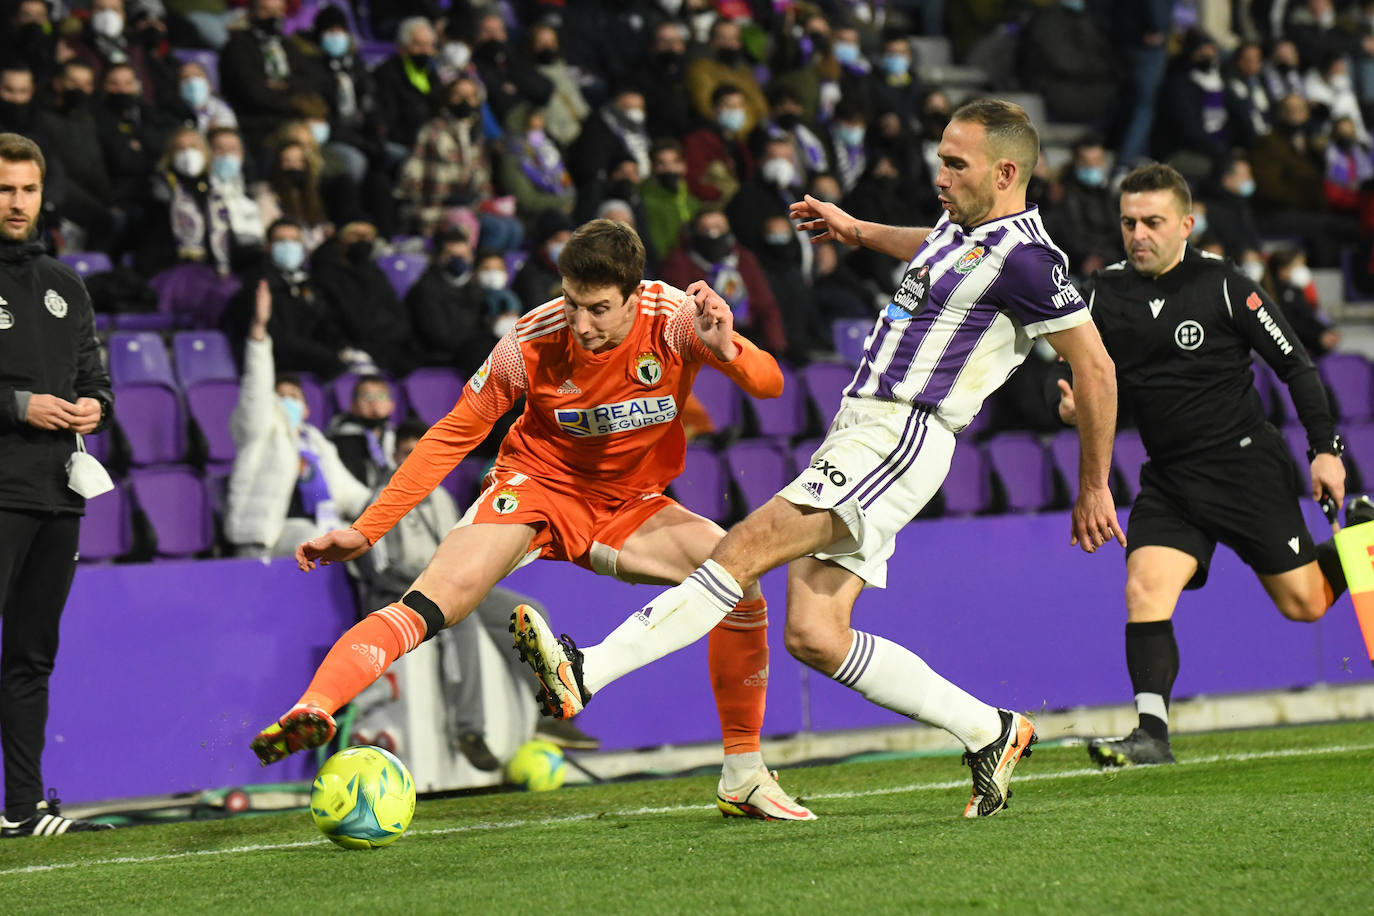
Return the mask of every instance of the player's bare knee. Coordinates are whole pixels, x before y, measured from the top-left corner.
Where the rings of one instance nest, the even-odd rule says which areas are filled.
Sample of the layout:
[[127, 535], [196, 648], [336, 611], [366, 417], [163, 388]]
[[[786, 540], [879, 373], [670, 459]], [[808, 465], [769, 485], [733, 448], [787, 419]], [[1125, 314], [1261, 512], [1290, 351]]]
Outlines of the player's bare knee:
[[848, 628], [833, 626], [819, 620], [798, 624], [790, 618], [784, 633], [784, 643], [789, 654], [804, 664], [828, 674], [837, 669], [848, 650]]
[[1275, 599], [1276, 606], [1282, 615], [1288, 619], [1298, 622], [1316, 622], [1322, 618], [1328, 608], [1324, 594], [1295, 594], [1280, 596]]

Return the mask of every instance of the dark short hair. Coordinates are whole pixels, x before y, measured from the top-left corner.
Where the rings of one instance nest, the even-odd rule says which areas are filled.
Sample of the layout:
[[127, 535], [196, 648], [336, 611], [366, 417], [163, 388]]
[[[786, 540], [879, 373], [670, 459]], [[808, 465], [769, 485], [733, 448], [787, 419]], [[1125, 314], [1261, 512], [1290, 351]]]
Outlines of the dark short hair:
[[1187, 215], [1191, 210], [1192, 196], [1186, 179], [1172, 166], [1161, 163], [1151, 163], [1139, 167], [1130, 172], [1121, 183], [1120, 188], [1121, 194], [1163, 191], [1171, 192], [1179, 206], [1180, 212]]
[[351, 401], [356, 402], [360, 392], [364, 386], [374, 384], [380, 384], [386, 387], [389, 396], [395, 398], [392, 392], [390, 383], [385, 377], [375, 374], [366, 374], [359, 377], [354, 384], [350, 396]]
[[40, 148], [34, 141], [22, 135], [15, 133], [0, 133], [0, 160], [11, 162], [17, 162], [30, 161], [35, 163], [40, 173], [40, 181], [46, 177], [46, 161]]
[[735, 95], [743, 95], [743, 91], [736, 85], [732, 83], [726, 82], [718, 85], [712, 92], [710, 98], [710, 103], [713, 111], [723, 99]]
[[558, 267], [563, 279], [582, 287], [615, 286], [626, 297], [633, 293], [643, 279], [645, 251], [642, 241], [636, 231], [625, 223], [599, 218], [587, 222], [574, 231], [559, 255]]
[[423, 437], [430, 427], [421, 420], [414, 417], [409, 417], [400, 423], [395, 432], [395, 440], [398, 444], [403, 441], [411, 439], [419, 439]]
[[681, 157], [685, 158], [685, 151], [681, 142], [675, 138], [669, 137], [665, 137], [654, 140], [650, 147], [649, 153], [651, 162], [654, 157], [659, 153], [665, 151], [674, 151]]
[[281, 373], [276, 376], [274, 383], [274, 389], [284, 384], [289, 384], [294, 386], [304, 392], [304, 388], [300, 377], [293, 373]]
[[1029, 181], [1039, 156], [1039, 139], [1038, 132], [1021, 106], [1003, 99], [981, 98], [966, 102], [953, 111], [949, 120], [981, 124], [985, 131], [988, 150], [995, 158], [1007, 158], [1015, 162], [1020, 172], [1019, 181], [1024, 185]]
[[298, 222], [288, 217], [280, 217], [269, 225], [265, 237], [269, 240], [272, 238], [276, 230], [280, 228], [289, 227], [294, 228], [300, 231], [301, 227]]

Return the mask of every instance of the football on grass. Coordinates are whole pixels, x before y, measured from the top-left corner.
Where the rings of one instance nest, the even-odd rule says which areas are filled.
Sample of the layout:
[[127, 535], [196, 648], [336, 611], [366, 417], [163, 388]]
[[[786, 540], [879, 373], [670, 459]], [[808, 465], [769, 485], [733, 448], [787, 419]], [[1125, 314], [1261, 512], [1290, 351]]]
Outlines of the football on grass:
[[312, 818], [319, 829], [332, 841], [346, 848], [355, 849], [377, 848], [394, 842], [408, 827], [412, 819], [416, 802], [416, 792], [411, 775], [399, 759], [377, 746], [350, 747], [330, 757], [320, 769], [313, 783], [310, 803]]
[[566, 763], [563, 752], [557, 745], [541, 740], [532, 740], [520, 747], [506, 765], [507, 781], [529, 791], [546, 791], [559, 788], [563, 784], [566, 774]]

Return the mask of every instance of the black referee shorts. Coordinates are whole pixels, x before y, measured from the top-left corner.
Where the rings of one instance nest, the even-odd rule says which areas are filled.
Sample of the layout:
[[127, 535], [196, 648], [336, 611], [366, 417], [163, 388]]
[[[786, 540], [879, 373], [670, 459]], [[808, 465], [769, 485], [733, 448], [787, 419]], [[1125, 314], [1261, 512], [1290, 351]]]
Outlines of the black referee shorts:
[[1202, 588], [1207, 579], [1210, 561], [1218, 541], [1229, 547], [1260, 576], [1290, 571], [1316, 559], [1315, 547], [1293, 488], [1301, 478], [1282, 435], [1268, 424], [1234, 446], [1215, 449], [1163, 464], [1151, 460], [1142, 468], [1139, 493], [1130, 513], [1127, 532], [1128, 552], [1146, 546], [1167, 546], [1195, 556], [1199, 567], [1186, 589]]

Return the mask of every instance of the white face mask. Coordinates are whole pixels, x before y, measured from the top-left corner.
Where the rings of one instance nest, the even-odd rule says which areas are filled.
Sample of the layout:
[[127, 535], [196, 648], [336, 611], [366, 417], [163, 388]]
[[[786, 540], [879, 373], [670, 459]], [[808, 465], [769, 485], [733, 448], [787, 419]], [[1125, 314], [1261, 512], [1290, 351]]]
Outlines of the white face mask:
[[507, 278], [505, 270], [495, 269], [490, 269], [477, 272], [477, 281], [484, 289], [497, 290], [505, 288], [507, 283]]
[[446, 63], [455, 70], [464, 70], [472, 58], [470, 48], [463, 42], [451, 42], [444, 45], [441, 52]]
[[175, 152], [171, 161], [173, 169], [179, 174], [185, 177], [198, 177], [204, 172], [206, 165], [206, 156], [198, 147], [185, 147]]
[[766, 161], [761, 168], [761, 177], [767, 182], [777, 187], [789, 187], [796, 181], [796, 168], [790, 160], [781, 158], [774, 158]]
[[1244, 262], [1241, 266], [1241, 270], [1252, 282], [1259, 283], [1263, 280], [1265, 270], [1265, 266], [1264, 262], [1258, 259], [1252, 259]]
[[492, 326], [493, 334], [499, 337], [505, 337], [514, 327], [520, 316], [508, 313], [500, 316], [495, 319]]
[[118, 11], [111, 9], [96, 11], [91, 18], [91, 27], [97, 34], [107, 38], [116, 38], [122, 34], [124, 27], [124, 18]]
[[1309, 267], [1304, 264], [1298, 264], [1290, 267], [1289, 280], [1290, 284], [1300, 289], [1305, 289], [1312, 281], [1312, 273]]
[[67, 463], [68, 487], [84, 498], [90, 499], [114, 489], [110, 475], [97, 459], [86, 452], [82, 437], [77, 435], [77, 451], [71, 454]]

